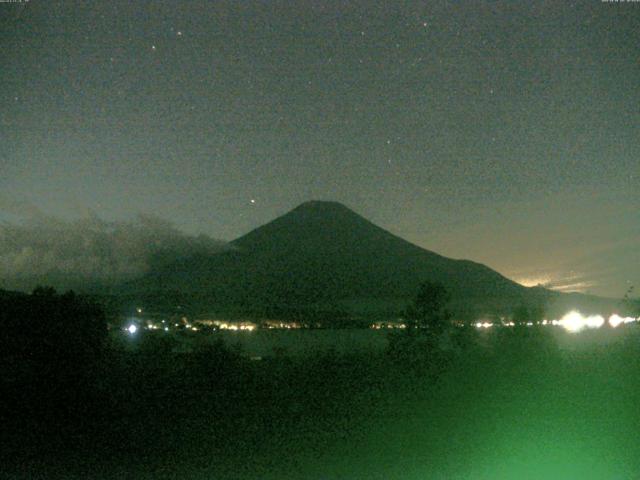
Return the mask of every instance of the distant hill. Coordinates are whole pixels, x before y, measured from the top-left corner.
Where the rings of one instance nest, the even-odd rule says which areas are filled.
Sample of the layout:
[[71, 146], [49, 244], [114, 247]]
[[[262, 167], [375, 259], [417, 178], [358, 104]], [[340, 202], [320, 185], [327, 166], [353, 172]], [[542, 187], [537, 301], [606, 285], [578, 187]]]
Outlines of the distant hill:
[[395, 314], [413, 297], [420, 283], [426, 279], [442, 282], [452, 294], [451, 308], [460, 316], [472, 317], [490, 313], [507, 313], [520, 304], [555, 304], [563, 295], [540, 287], [526, 288], [484, 265], [467, 260], [453, 260], [419, 247], [375, 225], [342, 204], [322, 201], [311, 201], [302, 204], [286, 214], [231, 242], [232, 249], [219, 254], [186, 258], [157, 270], [123, 286], [120, 292], [132, 297], [167, 303], [181, 303], [196, 311], [223, 312], [233, 311], [260, 315], [296, 311], [341, 311], [350, 314]]

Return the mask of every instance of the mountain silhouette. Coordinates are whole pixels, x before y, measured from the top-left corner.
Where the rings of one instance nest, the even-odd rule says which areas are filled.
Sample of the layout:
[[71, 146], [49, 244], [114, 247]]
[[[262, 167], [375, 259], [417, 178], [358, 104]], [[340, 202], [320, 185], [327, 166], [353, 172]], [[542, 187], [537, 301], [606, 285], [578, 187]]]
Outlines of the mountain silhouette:
[[131, 295], [150, 295], [170, 301], [197, 304], [200, 311], [233, 309], [260, 312], [265, 310], [318, 308], [331, 310], [395, 312], [414, 296], [420, 283], [426, 280], [441, 282], [451, 292], [453, 311], [479, 313], [505, 311], [520, 303], [539, 302], [553, 293], [541, 288], [526, 288], [481, 264], [466, 260], [453, 260], [417, 246], [375, 225], [340, 203], [324, 201], [308, 201], [280, 217], [231, 242], [230, 249], [218, 254], [186, 258], [168, 265], [126, 285], [126, 291]]

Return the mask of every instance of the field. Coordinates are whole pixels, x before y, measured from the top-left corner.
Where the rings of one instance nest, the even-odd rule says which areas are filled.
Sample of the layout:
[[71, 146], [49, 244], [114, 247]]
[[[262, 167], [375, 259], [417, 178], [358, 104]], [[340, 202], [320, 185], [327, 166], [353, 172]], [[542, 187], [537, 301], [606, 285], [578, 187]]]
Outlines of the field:
[[310, 355], [288, 355], [281, 348], [257, 361], [217, 342], [204, 342], [190, 354], [171, 353], [172, 343], [160, 338], [138, 338], [134, 349], [113, 344], [75, 391], [61, 389], [53, 401], [43, 397], [36, 384], [12, 392], [4, 420], [2, 458], [3, 478], [184, 479], [541, 479], [633, 479], [640, 470], [640, 444], [636, 441], [640, 425], [640, 333], [634, 324], [620, 329], [604, 329], [573, 334], [554, 329], [516, 334], [505, 330], [470, 332], [453, 340], [451, 348], [426, 354], [416, 340], [390, 352], [382, 348], [358, 349], [352, 353], [318, 347]]

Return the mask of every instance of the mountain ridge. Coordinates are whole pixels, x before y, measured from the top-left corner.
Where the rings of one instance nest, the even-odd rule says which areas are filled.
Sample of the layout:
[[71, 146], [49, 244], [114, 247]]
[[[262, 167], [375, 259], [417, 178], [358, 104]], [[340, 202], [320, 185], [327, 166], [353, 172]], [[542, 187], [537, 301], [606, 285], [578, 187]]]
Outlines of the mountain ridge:
[[452, 309], [461, 316], [506, 313], [519, 304], [544, 303], [558, 296], [557, 292], [523, 286], [482, 264], [466, 259], [451, 259], [416, 245], [376, 225], [339, 202], [313, 200], [301, 204], [290, 211], [230, 242], [231, 249], [217, 254], [182, 259], [127, 285], [129, 294], [153, 294], [197, 304], [197, 310], [215, 311], [229, 309], [257, 314], [287, 310], [325, 309], [347, 311], [356, 315], [362, 305], [378, 305], [385, 314], [396, 313], [411, 300], [421, 282], [428, 280], [442, 282], [452, 294]]

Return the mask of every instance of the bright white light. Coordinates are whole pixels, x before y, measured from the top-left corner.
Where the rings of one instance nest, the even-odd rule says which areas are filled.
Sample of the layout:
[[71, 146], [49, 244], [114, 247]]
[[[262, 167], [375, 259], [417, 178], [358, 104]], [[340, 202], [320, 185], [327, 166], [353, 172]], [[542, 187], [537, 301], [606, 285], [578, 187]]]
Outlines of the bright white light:
[[621, 324], [624, 323], [624, 319], [618, 315], [614, 314], [610, 316], [609, 320], [609, 324], [614, 328], [615, 328]]
[[[620, 325], [635, 322], [640, 322], [640, 318], [628, 317], [622, 317], [616, 314], [611, 315], [607, 321], [602, 315], [594, 315], [584, 316], [579, 312], [574, 310], [568, 313], [558, 320], [556, 319], [550, 320], [546, 319], [542, 321], [542, 325], [547, 325], [560, 326], [570, 332], [578, 332], [586, 328], [593, 329], [601, 328], [607, 322], [614, 328]], [[496, 324], [485, 321], [479, 321], [473, 324], [477, 328], [490, 328]], [[509, 327], [514, 327], [514, 322], [507, 322], [503, 325]], [[527, 326], [533, 326], [532, 322], [527, 322]], [[380, 325], [375, 325], [371, 328], [380, 328]]]
[[493, 326], [493, 323], [487, 322], [478, 322], [475, 324], [476, 328], [489, 328]]
[[604, 318], [602, 316], [598, 315], [593, 315], [585, 318], [584, 321], [587, 328], [599, 328], [603, 326], [605, 322]]
[[170, 329], [168, 327], [164, 327], [164, 331], [166, 332]]
[[136, 325], [132, 324], [127, 327], [127, 331], [131, 334], [135, 334], [137, 332], [138, 328]]
[[599, 315], [594, 315], [585, 317], [576, 311], [571, 311], [559, 320], [557, 323], [570, 332], [577, 332], [585, 328], [600, 328], [605, 322], [604, 318]]
[[616, 314], [612, 314], [609, 319], [609, 323], [611, 326], [615, 328], [621, 324], [625, 324], [635, 322], [636, 320], [635, 318], [631, 317], [622, 317]]
[[580, 313], [575, 311], [571, 311], [559, 320], [559, 324], [569, 332], [577, 332], [585, 327], [585, 323], [584, 318]]

